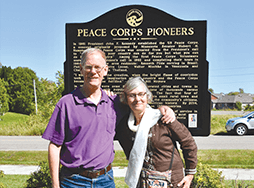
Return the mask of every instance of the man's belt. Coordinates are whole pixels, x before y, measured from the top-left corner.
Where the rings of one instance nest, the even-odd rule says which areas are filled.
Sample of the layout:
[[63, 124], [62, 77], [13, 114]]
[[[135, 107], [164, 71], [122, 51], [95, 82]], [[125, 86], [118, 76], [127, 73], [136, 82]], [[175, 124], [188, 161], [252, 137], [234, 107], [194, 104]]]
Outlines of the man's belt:
[[82, 168], [68, 168], [70, 171], [76, 174], [78, 174], [85, 177], [92, 179], [96, 178], [104, 174], [112, 169], [112, 165], [110, 163], [107, 167], [101, 170], [90, 170]]

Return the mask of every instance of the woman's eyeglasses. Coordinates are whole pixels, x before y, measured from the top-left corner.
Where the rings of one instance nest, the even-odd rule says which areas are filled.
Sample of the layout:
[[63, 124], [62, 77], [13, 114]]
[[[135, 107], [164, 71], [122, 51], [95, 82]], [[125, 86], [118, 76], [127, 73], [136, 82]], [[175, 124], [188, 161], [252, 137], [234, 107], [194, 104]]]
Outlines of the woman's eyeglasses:
[[143, 98], [146, 94], [146, 92], [141, 92], [136, 94], [134, 93], [127, 94], [128, 97], [135, 99], [136, 97], [137, 96], [141, 98]]

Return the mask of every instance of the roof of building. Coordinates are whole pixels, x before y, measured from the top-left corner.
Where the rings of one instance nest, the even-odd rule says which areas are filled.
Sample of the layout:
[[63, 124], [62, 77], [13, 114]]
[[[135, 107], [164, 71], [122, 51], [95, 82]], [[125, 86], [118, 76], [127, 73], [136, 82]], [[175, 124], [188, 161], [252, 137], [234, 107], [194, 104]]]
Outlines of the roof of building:
[[240, 102], [244, 104], [252, 104], [253, 102], [253, 96], [250, 94], [246, 93], [242, 93], [237, 95], [233, 95], [217, 94], [213, 94], [219, 98], [215, 100], [212, 101], [215, 103], [233, 103]]

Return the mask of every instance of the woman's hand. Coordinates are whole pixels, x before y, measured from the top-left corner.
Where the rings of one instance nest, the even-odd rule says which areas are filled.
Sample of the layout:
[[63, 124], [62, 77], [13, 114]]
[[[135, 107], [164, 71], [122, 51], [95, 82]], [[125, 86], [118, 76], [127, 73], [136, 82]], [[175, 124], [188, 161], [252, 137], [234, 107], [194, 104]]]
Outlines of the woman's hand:
[[175, 114], [173, 110], [167, 106], [163, 105], [164, 106], [161, 106], [158, 108], [163, 116], [162, 119], [161, 117], [162, 122], [167, 124], [171, 123], [176, 120]]
[[183, 178], [181, 182], [179, 182], [177, 186], [179, 186], [177, 187], [183, 186], [183, 188], [190, 188], [191, 183], [194, 176], [195, 175], [188, 174], [190, 175], [187, 175]]

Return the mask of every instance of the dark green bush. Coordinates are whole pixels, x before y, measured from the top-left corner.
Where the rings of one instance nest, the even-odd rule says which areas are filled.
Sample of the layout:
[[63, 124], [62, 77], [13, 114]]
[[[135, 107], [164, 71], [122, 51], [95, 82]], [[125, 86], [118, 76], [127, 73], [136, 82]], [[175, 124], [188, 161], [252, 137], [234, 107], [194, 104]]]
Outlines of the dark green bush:
[[47, 162], [43, 161], [44, 162], [40, 162], [39, 167], [40, 165], [40, 169], [37, 171], [31, 174], [30, 178], [26, 181], [26, 188], [51, 188], [52, 186], [50, 174], [49, 166]]

